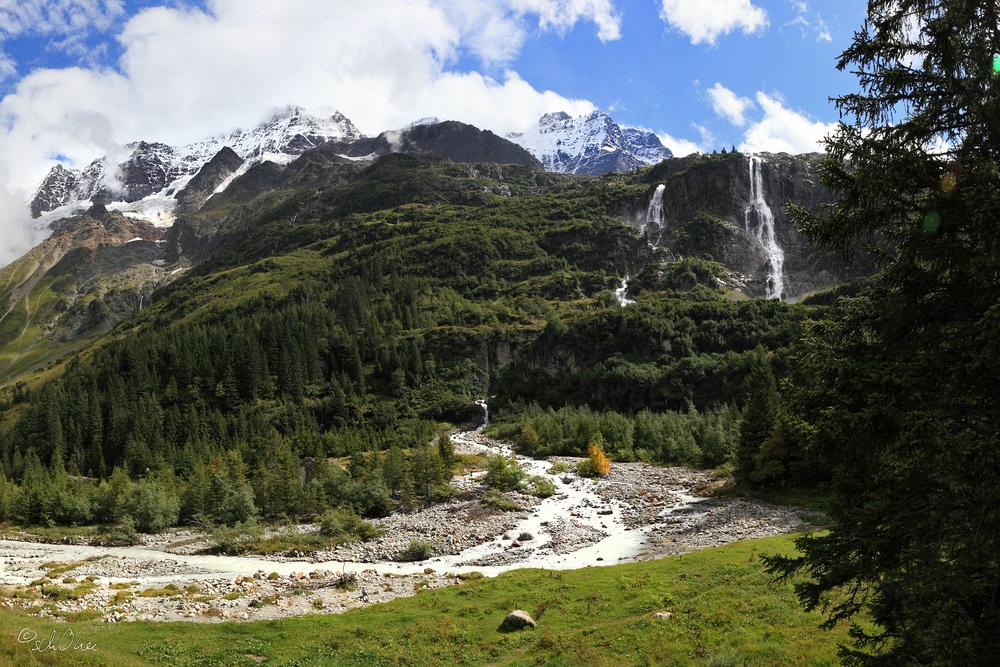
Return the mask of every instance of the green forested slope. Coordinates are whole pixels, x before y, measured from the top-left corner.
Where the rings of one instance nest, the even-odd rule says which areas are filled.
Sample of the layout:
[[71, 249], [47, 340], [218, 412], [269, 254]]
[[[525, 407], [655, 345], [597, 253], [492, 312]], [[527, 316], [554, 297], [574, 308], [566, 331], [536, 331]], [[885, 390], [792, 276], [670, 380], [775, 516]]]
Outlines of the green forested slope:
[[[477, 400], [493, 395], [493, 407], [572, 404], [626, 412], [676, 410], [688, 413], [742, 402], [749, 355], [757, 346], [780, 351], [792, 342], [800, 320], [816, 310], [773, 302], [727, 301], [714, 275], [724, 269], [706, 259], [663, 263], [619, 213], [649, 191], [644, 172], [593, 179], [560, 177], [494, 165], [458, 165], [432, 156], [392, 155], [359, 172], [315, 158], [283, 175], [284, 184], [245, 202], [226, 197], [180, 223], [187, 235], [177, 242], [189, 251], [197, 240], [216, 246], [215, 254], [177, 282], [157, 292], [153, 303], [90, 347], [2, 390], [0, 517], [31, 523], [115, 523], [127, 516], [143, 524], [202, 519], [228, 522], [255, 514], [298, 516], [345, 504], [370, 515], [387, 511], [406, 486], [405, 476], [383, 471], [385, 449], [410, 450], [405, 473], [436, 480], [443, 464], [424, 447], [443, 423], [479, 419]], [[611, 293], [627, 270], [645, 263], [657, 266], [646, 293], [625, 309]], [[141, 479], [178, 504], [178, 512], [153, 522], [131, 485]], [[719, 447], [705, 460], [698, 450], [645, 444], [652, 459], [718, 464], [733, 447]], [[353, 461], [348, 474], [327, 460], [345, 455]], [[727, 408], [729, 425], [722, 430], [731, 434], [739, 413]], [[632, 457], [626, 445], [615, 453]]]

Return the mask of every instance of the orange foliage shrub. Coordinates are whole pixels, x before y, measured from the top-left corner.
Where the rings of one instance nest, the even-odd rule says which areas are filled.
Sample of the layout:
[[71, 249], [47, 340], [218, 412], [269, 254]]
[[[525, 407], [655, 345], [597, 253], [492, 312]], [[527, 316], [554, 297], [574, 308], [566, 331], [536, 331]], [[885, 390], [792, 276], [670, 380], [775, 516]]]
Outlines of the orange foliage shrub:
[[610, 461], [600, 447], [595, 444], [591, 444], [588, 449], [588, 453], [590, 461], [591, 472], [595, 475], [600, 476], [606, 475], [610, 469]]

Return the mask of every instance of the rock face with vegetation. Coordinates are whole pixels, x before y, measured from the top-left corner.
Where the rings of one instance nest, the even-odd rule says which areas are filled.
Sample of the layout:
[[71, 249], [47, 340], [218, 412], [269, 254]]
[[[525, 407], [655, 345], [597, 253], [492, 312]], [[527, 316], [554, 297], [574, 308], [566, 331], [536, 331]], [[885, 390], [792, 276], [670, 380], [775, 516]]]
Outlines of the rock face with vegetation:
[[23, 257], [0, 270], [0, 377], [9, 379], [72, 348], [82, 340], [91, 339], [148, 304], [156, 287], [169, 277], [158, 261], [162, 256], [163, 230], [95, 206], [83, 216], [61, 223], [52, 236]]

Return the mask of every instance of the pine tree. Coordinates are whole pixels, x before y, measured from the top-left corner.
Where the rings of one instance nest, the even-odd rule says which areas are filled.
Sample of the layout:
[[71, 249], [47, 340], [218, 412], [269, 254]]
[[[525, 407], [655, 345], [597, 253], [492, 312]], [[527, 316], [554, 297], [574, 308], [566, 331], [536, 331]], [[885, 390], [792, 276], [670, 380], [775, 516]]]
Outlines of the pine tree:
[[758, 454], [761, 446], [771, 435], [776, 423], [778, 412], [777, 390], [776, 383], [767, 353], [763, 348], [759, 348], [752, 354], [751, 367], [746, 404], [744, 408], [737, 451], [737, 468], [735, 473], [738, 480], [743, 481], [750, 479], [755, 468]]
[[865, 623], [852, 627], [853, 646], [842, 651], [846, 665], [994, 665], [1000, 650], [1000, 406], [996, 383], [1000, 375], [1000, 190], [997, 179], [1000, 156], [1000, 8], [995, 0], [870, 0], [867, 21], [839, 60], [838, 69], [856, 71], [861, 90], [835, 100], [845, 120], [828, 142], [820, 179], [839, 198], [818, 218], [796, 211], [797, 222], [813, 240], [846, 255], [864, 243], [882, 270], [871, 286], [846, 304], [842, 317], [809, 326], [797, 355], [787, 398], [806, 446], [832, 473], [834, 527], [825, 535], [797, 541], [804, 557], [770, 559], [771, 566], [780, 573], [805, 572], [811, 579], [797, 589], [809, 609], [828, 605], [830, 623], [865, 615]]
[[399, 498], [398, 503], [400, 508], [406, 511], [411, 509], [416, 506], [417, 502], [412, 476], [408, 470], [404, 473], [400, 483]]
[[383, 467], [383, 478], [388, 489], [394, 493], [400, 489], [403, 479], [408, 470], [408, 467], [402, 450], [398, 445], [393, 444], [388, 451], [386, 455]]
[[455, 461], [455, 450], [449, 433], [445, 432], [439, 436], [438, 443], [438, 452], [441, 462], [449, 476], [451, 467]]

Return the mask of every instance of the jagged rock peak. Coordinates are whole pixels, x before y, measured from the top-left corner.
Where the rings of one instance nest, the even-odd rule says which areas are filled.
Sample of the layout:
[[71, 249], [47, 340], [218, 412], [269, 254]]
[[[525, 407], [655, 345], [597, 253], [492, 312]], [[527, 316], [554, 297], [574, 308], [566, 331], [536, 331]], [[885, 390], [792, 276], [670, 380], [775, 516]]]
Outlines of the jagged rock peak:
[[603, 111], [596, 110], [587, 115], [574, 118], [564, 111], [547, 113], [523, 132], [508, 134], [508, 138], [526, 148], [550, 171], [599, 175], [608, 172], [628, 171], [672, 157], [670, 150], [663, 145], [654, 133], [638, 128], [622, 127]]

